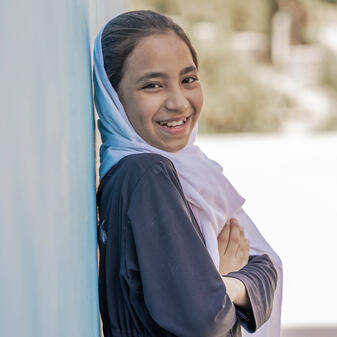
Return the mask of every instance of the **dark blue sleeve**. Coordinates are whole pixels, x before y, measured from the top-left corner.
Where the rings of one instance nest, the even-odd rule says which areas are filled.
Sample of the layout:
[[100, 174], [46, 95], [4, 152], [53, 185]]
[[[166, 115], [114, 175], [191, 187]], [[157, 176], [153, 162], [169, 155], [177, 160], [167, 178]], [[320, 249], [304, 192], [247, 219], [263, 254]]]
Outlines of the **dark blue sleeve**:
[[128, 220], [131, 227], [136, 249], [144, 296], [145, 304], [153, 320], [160, 326], [174, 335], [182, 337], [219, 337], [227, 336], [230, 330], [237, 322], [236, 310], [226, 293], [226, 288], [198, 232], [195, 227], [189, 207], [185, 199], [175, 170], [167, 165], [156, 164], [147, 171], [139, 181], [132, 193], [128, 213]]
[[237, 307], [237, 315], [241, 325], [249, 332], [254, 332], [267, 321], [271, 314], [273, 302], [274, 292], [276, 288], [277, 280], [277, 272], [268, 255], [260, 255], [250, 256], [249, 263], [239, 271], [227, 274], [226, 276], [237, 278], [243, 282], [246, 288], [247, 294], [250, 302], [250, 306], [249, 310], [244, 310], [243, 308]]

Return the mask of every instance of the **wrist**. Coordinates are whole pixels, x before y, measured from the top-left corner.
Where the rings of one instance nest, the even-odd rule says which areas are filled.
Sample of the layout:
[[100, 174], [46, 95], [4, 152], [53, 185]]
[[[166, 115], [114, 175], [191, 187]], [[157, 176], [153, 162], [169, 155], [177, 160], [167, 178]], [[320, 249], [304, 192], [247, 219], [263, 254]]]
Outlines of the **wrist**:
[[240, 306], [245, 307], [249, 306], [249, 301], [244, 283], [240, 280], [229, 276], [222, 276], [223, 281], [226, 287], [227, 293], [231, 300], [234, 304]]

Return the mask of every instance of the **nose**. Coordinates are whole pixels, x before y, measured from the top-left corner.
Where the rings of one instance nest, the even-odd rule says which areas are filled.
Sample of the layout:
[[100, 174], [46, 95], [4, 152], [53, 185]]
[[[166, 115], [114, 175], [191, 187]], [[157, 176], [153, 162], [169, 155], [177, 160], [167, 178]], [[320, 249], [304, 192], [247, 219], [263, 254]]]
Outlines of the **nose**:
[[189, 102], [183, 91], [183, 89], [179, 87], [180, 88], [172, 88], [169, 92], [168, 96], [165, 102], [165, 108], [170, 111], [178, 112], [182, 112], [186, 110], [189, 106]]

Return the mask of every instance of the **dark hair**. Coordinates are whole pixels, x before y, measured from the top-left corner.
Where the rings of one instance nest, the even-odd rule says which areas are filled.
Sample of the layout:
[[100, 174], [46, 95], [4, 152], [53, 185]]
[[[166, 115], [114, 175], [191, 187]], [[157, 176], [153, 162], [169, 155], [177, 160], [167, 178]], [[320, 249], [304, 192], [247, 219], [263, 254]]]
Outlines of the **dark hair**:
[[142, 10], [138, 11], [132, 11], [124, 13], [112, 19], [105, 27], [103, 31], [101, 40], [104, 63], [104, 67], [108, 77], [113, 87], [118, 91], [118, 87], [125, 71], [124, 66], [125, 61], [142, 38], [155, 34], [162, 34], [171, 31], [175, 32], [187, 45], [191, 53], [193, 61], [198, 69], [198, 63], [197, 54], [189, 39], [181, 27], [170, 18], [161, 14], [148, 10]]

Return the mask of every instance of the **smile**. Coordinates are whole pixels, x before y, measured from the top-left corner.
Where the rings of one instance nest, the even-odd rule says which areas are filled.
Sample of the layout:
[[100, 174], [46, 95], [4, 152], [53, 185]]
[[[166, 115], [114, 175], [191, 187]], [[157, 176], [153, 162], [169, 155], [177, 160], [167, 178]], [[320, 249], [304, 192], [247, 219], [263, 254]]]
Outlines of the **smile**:
[[186, 123], [190, 116], [186, 117], [184, 119], [171, 121], [162, 121], [158, 122], [160, 125], [168, 128], [178, 128]]

